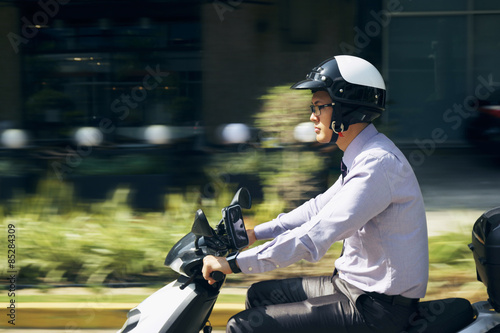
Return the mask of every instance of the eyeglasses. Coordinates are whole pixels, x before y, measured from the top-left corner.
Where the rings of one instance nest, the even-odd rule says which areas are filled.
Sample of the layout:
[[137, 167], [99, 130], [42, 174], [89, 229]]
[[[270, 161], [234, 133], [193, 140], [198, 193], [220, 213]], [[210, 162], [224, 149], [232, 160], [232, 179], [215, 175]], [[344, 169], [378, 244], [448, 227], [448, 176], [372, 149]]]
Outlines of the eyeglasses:
[[311, 104], [310, 107], [312, 114], [313, 112], [315, 116], [320, 116], [321, 114], [321, 109], [325, 108], [326, 107], [333, 106], [336, 104], [333, 102], [329, 104], [319, 105]]

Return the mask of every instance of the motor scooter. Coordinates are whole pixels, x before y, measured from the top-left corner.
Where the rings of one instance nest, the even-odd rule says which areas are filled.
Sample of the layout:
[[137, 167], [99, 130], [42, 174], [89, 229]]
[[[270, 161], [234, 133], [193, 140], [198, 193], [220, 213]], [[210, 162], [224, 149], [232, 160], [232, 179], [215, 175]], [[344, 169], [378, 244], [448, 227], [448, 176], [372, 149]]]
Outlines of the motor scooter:
[[175, 244], [169, 252], [165, 260], [165, 264], [181, 275], [179, 278], [154, 293], [129, 312], [125, 323], [118, 333], [198, 333], [201, 329], [205, 333], [211, 332], [212, 328], [208, 323], [208, 319], [211, 313], [225, 279], [225, 275], [221, 272], [212, 272], [211, 277], [218, 282], [210, 286], [202, 275], [203, 259], [206, 255], [223, 256], [231, 255], [248, 246], [249, 242], [242, 215], [241, 207], [247, 209], [251, 208], [251, 196], [246, 188], [239, 188], [230, 204], [222, 209], [222, 218], [214, 230], [210, 225], [204, 213], [201, 209], [197, 211], [191, 231]]
[[[129, 311], [126, 322], [117, 333], [186, 333], [211, 332], [212, 328], [207, 322], [225, 279], [225, 274], [213, 271], [212, 276], [217, 282], [213, 285], [209, 285], [202, 275], [203, 257], [207, 255], [226, 256], [245, 248], [248, 244], [248, 239], [240, 208], [251, 208], [251, 198], [247, 189], [241, 188], [236, 193], [230, 205], [222, 209], [222, 218], [214, 230], [210, 225], [202, 210], [197, 211], [191, 231], [173, 246], [166, 258], [165, 264], [181, 275], [176, 281], [172, 282], [151, 295], [136, 307]], [[403, 333], [500, 333], [500, 206], [484, 213], [474, 224], [472, 234], [472, 242], [469, 246], [474, 256], [478, 280], [483, 282], [487, 288], [489, 299], [472, 304], [465, 298], [451, 298], [420, 302], [417, 310], [409, 319], [409, 325]]]

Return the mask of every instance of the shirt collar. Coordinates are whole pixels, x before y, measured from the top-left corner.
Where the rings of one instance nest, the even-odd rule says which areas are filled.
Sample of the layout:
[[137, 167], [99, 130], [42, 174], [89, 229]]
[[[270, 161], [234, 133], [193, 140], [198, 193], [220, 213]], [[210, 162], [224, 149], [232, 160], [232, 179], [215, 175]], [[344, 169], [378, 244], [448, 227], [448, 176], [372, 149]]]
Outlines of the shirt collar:
[[343, 156], [343, 161], [346, 166], [348, 170], [350, 170], [355, 157], [359, 154], [366, 143], [373, 137], [379, 133], [373, 124], [370, 123], [367, 127], [362, 130], [353, 140], [346, 149]]

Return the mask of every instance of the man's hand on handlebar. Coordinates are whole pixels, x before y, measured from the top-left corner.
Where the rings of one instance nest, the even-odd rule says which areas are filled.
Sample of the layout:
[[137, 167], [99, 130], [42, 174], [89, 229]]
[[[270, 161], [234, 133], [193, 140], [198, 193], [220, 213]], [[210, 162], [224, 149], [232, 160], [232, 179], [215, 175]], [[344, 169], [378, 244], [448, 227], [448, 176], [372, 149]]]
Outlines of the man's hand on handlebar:
[[219, 271], [227, 275], [233, 273], [225, 257], [217, 257], [210, 255], [203, 258], [203, 265], [202, 272], [204, 279], [206, 279], [210, 285], [214, 284], [216, 281], [209, 275], [215, 271]]

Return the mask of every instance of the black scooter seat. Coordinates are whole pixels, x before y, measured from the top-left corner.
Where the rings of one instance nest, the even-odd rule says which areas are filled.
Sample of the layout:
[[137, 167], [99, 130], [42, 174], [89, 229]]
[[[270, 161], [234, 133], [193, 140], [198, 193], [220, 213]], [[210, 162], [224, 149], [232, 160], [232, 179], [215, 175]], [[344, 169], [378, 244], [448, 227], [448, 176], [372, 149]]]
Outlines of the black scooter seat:
[[410, 317], [410, 324], [408, 328], [404, 333], [454, 333], [465, 327], [473, 322], [475, 314], [472, 305], [467, 299], [459, 298], [450, 298], [444, 299], [430, 301], [420, 302], [416, 313]]

